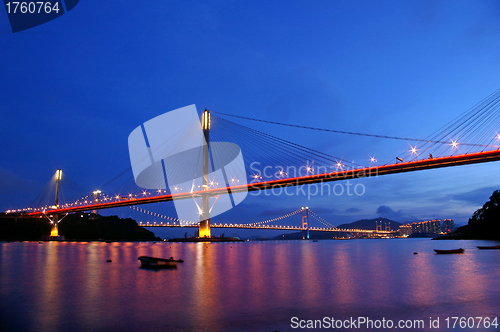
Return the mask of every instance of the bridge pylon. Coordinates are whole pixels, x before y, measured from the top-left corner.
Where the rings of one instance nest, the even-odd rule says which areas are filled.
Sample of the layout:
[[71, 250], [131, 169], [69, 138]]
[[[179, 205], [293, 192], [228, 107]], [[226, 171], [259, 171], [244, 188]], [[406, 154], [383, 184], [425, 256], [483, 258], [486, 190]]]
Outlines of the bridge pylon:
[[[100, 194], [103, 193], [99, 190], [97, 190], [93, 192], [94, 200], [94, 204], [98, 204], [100, 200]], [[96, 214], [100, 211], [98, 209], [94, 209], [92, 212], [95, 214]]]
[[303, 239], [309, 239], [309, 233], [308, 214], [308, 207], [302, 207], [302, 228], [304, 229], [303, 234]]
[[[202, 127], [205, 140], [205, 144], [203, 147], [203, 165], [202, 163], [203, 170], [202, 187], [203, 191], [209, 191], [209, 180], [208, 176], [209, 172], [210, 156], [209, 151], [210, 137], [209, 133], [210, 127], [210, 112], [206, 108], [202, 114]], [[199, 233], [199, 238], [206, 237], [211, 237], [210, 224], [210, 193], [205, 193], [207, 194], [201, 193], [201, 202], [200, 206], [201, 210], [200, 218]]]
[[[55, 176], [56, 185], [55, 196], [55, 208], [58, 209], [59, 207], [59, 200], [60, 182], [62, 178], [62, 171], [61, 169], [57, 169]], [[57, 237], [59, 236], [58, 229], [59, 218], [58, 214], [55, 214], [52, 221], [51, 219], [51, 231], [50, 236], [53, 237]]]

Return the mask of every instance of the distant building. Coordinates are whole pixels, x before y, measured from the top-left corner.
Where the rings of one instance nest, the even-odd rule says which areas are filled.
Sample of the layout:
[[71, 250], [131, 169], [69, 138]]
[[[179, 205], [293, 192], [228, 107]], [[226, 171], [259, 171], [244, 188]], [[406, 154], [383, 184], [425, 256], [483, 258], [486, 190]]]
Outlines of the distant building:
[[441, 233], [441, 220], [433, 220], [429, 221], [424, 221], [424, 232], [427, 233], [432, 234], [436, 234]]
[[443, 222], [443, 227], [442, 231], [446, 233], [453, 232], [455, 230], [454, 221], [451, 219], [444, 219]]
[[423, 233], [423, 226], [422, 222], [413, 222], [412, 225], [412, 233]]
[[[445, 230], [447, 226], [441, 227], [441, 220], [437, 219], [434, 220], [430, 220], [418, 222], [414, 222], [410, 224], [400, 225], [399, 230], [400, 236], [408, 236], [414, 233], [421, 233], [436, 234], [441, 233], [444, 228]], [[453, 221], [450, 219], [445, 219], [445, 221], [450, 221], [453, 228]]]
[[403, 225], [399, 226], [399, 235], [403, 237], [404, 237], [408, 236], [412, 234], [412, 225], [408, 224]]

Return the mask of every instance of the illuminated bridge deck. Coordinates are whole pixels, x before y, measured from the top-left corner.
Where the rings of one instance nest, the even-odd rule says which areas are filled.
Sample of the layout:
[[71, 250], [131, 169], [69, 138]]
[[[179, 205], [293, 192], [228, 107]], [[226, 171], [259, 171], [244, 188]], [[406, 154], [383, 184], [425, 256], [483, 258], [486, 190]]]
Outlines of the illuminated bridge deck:
[[[229, 228], [252, 229], [258, 229], [281, 230], [287, 230], [304, 231], [308, 229], [297, 226], [290, 226], [260, 225], [238, 224], [214, 223], [209, 226], [212, 228]], [[343, 233], [355, 233], [374, 234], [389, 235], [397, 233], [396, 231], [390, 231], [354, 229], [323, 228], [321, 227], [309, 227], [309, 231], [321, 231]], [[185, 225], [181, 225], [174, 223], [145, 223], [139, 222], [138, 225], [144, 227], [194, 227], [196, 228], [200, 226], [196, 223]]]
[[282, 179], [230, 187], [217, 188], [204, 191], [199, 191], [146, 197], [142, 198], [120, 199], [115, 201], [101, 202], [94, 204], [81, 205], [48, 210], [44, 211], [35, 211], [25, 214], [28, 216], [43, 216], [43, 214], [51, 215], [104, 209], [169, 201], [176, 199], [189, 199], [195, 196], [203, 194], [208, 194], [213, 196], [230, 193], [264, 190], [285, 187], [289, 187], [307, 184], [347, 180], [356, 178], [373, 177], [384, 175], [418, 171], [424, 170], [496, 161], [500, 160], [500, 150], [491, 151], [412, 161], [380, 166], [365, 167], [334, 172]]

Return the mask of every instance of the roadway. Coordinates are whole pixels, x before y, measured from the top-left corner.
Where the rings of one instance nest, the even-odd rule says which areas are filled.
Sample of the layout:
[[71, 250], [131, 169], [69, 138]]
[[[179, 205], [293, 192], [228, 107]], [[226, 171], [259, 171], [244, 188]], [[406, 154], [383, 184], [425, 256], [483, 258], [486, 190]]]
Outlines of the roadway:
[[194, 196], [207, 195], [215, 196], [223, 194], [262, 190], [326, 182], [339, 181], [358, 178], [373, 177], [392, 174], [419, 171], [423, 170], [457, 166], [497, 161], [500, 160], [500, 150], [491, 151], [460, 155], [404, 162], [387, 165], [366, 167], [298, 177], [286, 178], [275, 180], [228, 187], [210, 189], [206, 191], [200, 191], [153, 196], [151, 197], [123, 199], [109, 202], [102, 202], [95, 204], [84, 205], [65, 207], [43, 211], [38, 211], [30, 212], [24, 215], [33, 217], [40, 216], [44, 214], [51, 215], [104, 209], [169, 201], [176, 199], [189, 199]]

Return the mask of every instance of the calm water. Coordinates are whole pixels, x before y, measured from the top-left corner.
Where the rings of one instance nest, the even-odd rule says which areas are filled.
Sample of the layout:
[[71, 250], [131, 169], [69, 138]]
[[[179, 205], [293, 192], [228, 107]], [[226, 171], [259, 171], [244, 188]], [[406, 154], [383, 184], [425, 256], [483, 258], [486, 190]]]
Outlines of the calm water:
[[[423, 319], [427, 331], [429, 317], [440, 318], [440, 330], [446, 331], [444, 319], [449, 316], [500, 316], [500, 250], [478, 251], [475, 246], [493, 244], [485, 241], [432, 241], [425, 239], [385, 240], [257, 242], [233, 243], [92, 243], [24, 242], [0, 243], [0, 331], [291, 331], [291, 318], [295, 316], [301, 319], [322, 319], [327, 316], [339, 319], [362, 316], [372, 319]], [[141, 255], [182, 258], [186, 261], [175, 270], [143, 270], [137, 257]], [[467, 248], [464, 255], [434, 255], [433, 248]]]

